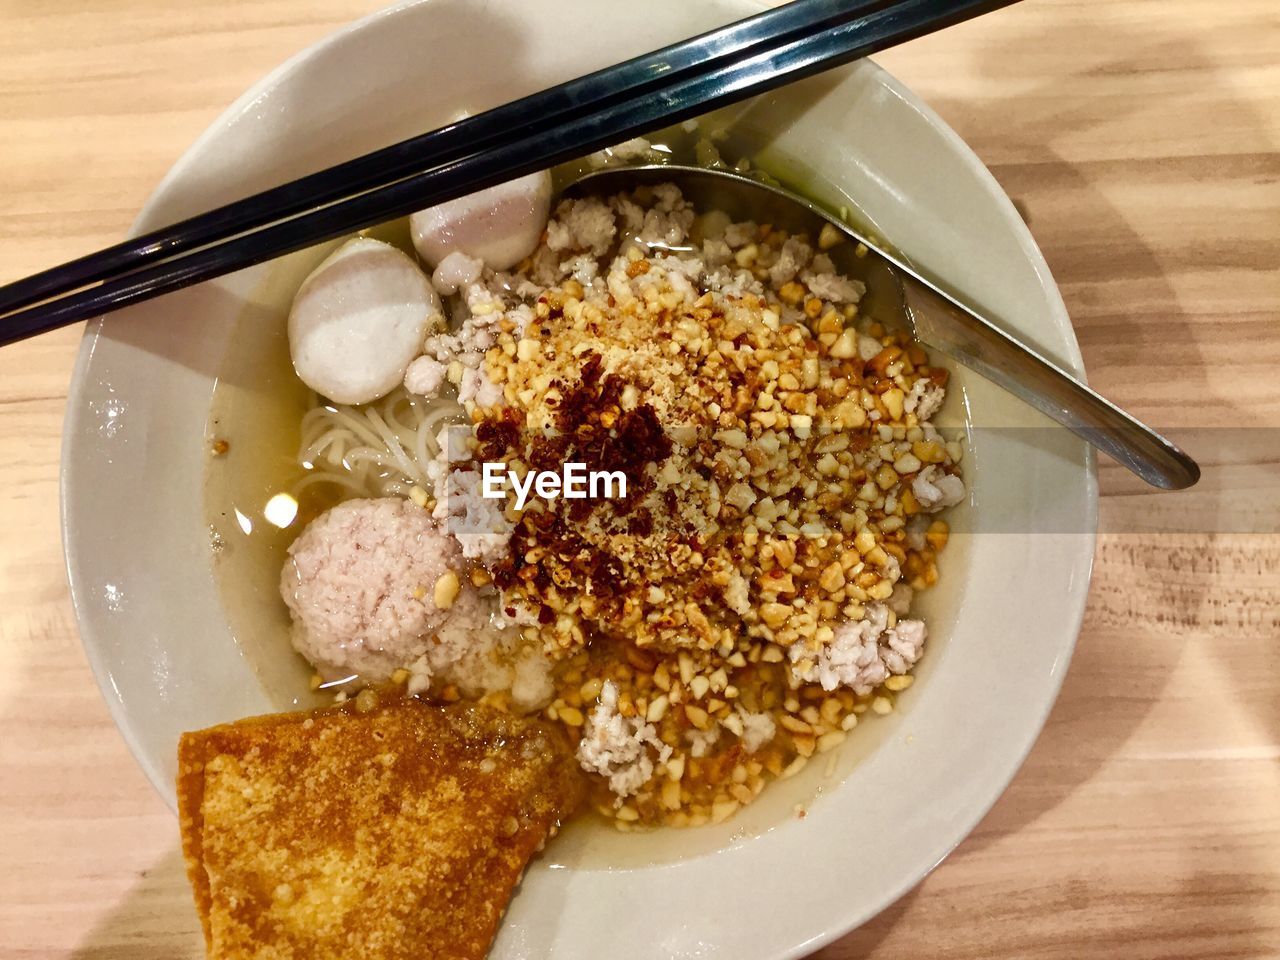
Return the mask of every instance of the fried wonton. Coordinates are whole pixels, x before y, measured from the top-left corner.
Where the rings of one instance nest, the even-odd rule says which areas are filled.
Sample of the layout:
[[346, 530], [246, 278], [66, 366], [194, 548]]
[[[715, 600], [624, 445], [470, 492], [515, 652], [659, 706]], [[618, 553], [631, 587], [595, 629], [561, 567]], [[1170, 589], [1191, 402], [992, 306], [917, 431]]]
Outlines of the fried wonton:
[[326, 958], [472, 960], [485, 956], [511, 895], [530, 858], [582, 800], [584, 789], [571, 744], [552, 726], [475, 706], [438, 707], [415, 699], [396, 699], [363, 713], [350, 706], [313, 712], [255, 718], [184, 735], [180, 745], [178, 791], [184, 850], [211, 960], [322, 960]]

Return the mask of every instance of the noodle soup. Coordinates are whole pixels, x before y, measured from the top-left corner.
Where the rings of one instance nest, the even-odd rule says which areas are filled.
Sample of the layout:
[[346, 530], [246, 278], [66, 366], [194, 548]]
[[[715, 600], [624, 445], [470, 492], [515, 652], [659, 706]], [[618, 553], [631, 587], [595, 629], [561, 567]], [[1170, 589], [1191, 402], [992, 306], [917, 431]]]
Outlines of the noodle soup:
[[[559, 204], [530, 252], [507, 270], [449, 253], [433, 269], [442, 310], [397, 387], [367, 403], [335, 404], [292, 386], [275, 397], [262, 442], [226, 428], [244, 420], [249, 398], [224, 394], [212, 427], [231, 444], [212, 469], [216, 534], [238, 558], [224, 588], [246, 615], [231, 620], [244, 644], [295, 644], [311, 664], [263, 679], [290, 703], [375, 686], [449, 702], [470, 698], [514, 713], [535, 710], [566, 728], [595, 787], [595, 808], [619, 828], [722, 822], [820, 754], [836, 750], [865, 717], [891, 712], [925, 649], [926, 624], [912, 615], [914, 595], [933, 586], [949, 529], [938, 513], [964, 496], [959, 447], [931, 426], [949, 379], [917, 343], [860, 312], [864, 287], [835, 267], [841, 236], [796, 234], [694, 207], [670, 184]], [[555, 496], [494, 500], [483, 494], [481, 465], [499, 466], [505, 475], [553, 474], [571, 463], [624, 476], [629, 496], [611, 504]], [[267, 389], [289, 379], [287, 343], [277, 342]], [[243, 497], [279, 507], [253, 519], [236, 506]], [[301, 287], [315, 295], [332, 256]], [[296, 457], [281, 457], [280, 437], [292, 437]]]

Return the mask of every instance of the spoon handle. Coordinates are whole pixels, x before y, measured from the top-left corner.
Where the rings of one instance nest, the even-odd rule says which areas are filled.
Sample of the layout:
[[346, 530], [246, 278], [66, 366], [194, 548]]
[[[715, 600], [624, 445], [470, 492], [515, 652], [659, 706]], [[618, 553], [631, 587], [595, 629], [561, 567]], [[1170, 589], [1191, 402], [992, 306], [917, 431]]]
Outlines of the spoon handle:
[[924, 280], [908, 272], [900, 271], [904, 304], [913, 321], [918, 338], [974, 370], [1053, 419], [1136, 474], [1147, 483], [1163, 489], [1183, 489], [1196, 483], [1201, 473], [1197, 463], [1182, 450], [1023, 343], [991, 324]]

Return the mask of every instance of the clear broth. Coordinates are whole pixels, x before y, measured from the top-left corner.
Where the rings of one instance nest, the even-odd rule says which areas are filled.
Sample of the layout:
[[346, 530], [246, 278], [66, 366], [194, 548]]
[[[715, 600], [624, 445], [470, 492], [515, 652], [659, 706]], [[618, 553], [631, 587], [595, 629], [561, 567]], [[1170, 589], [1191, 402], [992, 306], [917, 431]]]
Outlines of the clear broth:
[[[331, 705], [333, 691], [311, 691], [312, 667], [291, 648], [289, 615], [279, 595], [278, 582], [288, 546], [308, 521], [333, 502], [304, 497], [291, 521], [278, 525], [268, 519], [267, 504], [292, 490], [307, 472], [297, 461], [301, 418], [318, 399], [294, 374], [289, 356], [286, 325], [288, 304], [303, 279], [336, 245], [330, 244], [280, 260], [240, 322], [214, 392], [207, 429], [210, 448], [218, 439], [229, 443], [225, 455], [211, 456], [206, 474], [205, 507], [215, 551], [214, 572], [232, 634], [256, 672], [270, 701], [279, 711]], [[815, 763], [791, 781], [773, 783], [759, 800], [740, 811], [729, 823], [692, 830], [668, 830], [638, 834], [618, 833], [594, 813], [574, 819], [542, 858], [549, 868], [624, 869], [680, 860], [733, 846], [776, 828], [841, 781], [890, 735], [891, 724], [879, 722], [864, 726], [824, 763]], [[761, 159], [759, 170], [837, 212], [869, 233], [878, 232], [838, 187], [820, 178], [799, 159], [779, 155], [759, 131], [734, 128], [742, 107], [704, 118], [697, 133], [674, 127], [648, 139], [672, 162], [697, 163], [696, 142], [708, 134], [726, 158], [753, 156]], [[944, 576], [938, 586], [916, 602], [927, 620], [959, 609], [959, 584]], [[364, 232], [413, 253], [406, 219]], [[557, 192], [590, 167], [583, 160], [553, 170]], [[947, 550], [946, 567], [964, 567], [965, 545], [954, 542]], [[931, 658], [926, 657], [916, 675], [929, 673]], [[909, 712], [910, 696], [899, 705]]]

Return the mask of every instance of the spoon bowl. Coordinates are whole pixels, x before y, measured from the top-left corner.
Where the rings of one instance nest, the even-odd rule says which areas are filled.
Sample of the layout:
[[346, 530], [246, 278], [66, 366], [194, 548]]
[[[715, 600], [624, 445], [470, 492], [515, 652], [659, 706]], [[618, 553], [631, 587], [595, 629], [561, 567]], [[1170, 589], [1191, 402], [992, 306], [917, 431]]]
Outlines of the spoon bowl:
[[1200, 470], [1193, 458], [991, 321], [964, 304], [962, 297], [916, 271], [905, 259], [812, 202], [777, 185], [734, 172], [673, 164], [612, 167], [586, 174], [566, 189], [567, 194], [619, 192], [640, 184], [673, 183], [700, 208], [720, 210], [735, 220], [753, 220], [817, 238], [824, 227], [835, 227], [845, 241], [826, 250], [838, 270], [867, 284], [867, 294], [860, 306], [864, 315], [907, 330], [916, 338], [979, 373], [1087, 441], [1154, 487], [1175, 490], [1192, 486], [1199, 479]]

